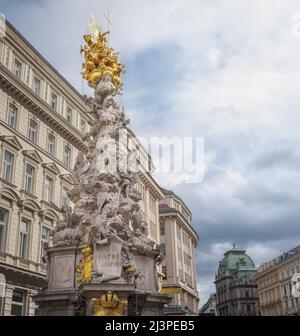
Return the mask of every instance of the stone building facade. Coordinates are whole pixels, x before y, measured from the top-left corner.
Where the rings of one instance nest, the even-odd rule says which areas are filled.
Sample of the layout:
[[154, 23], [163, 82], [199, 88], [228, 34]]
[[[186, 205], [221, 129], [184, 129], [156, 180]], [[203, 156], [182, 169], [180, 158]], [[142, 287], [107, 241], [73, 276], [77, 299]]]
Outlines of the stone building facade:
[[166, 312], [170, 314], [198, 314], [199, 297], [197, 289], [195, 249], [199, 239], [198, 235], [193, 228], [191, 224], [192, 219], [192, 215], [190, 211], [183, 201], [175, 194], [171, 191], [163, 189], [165, 195], [165, 199], [160, 201], [159, 211], [160, 221], [160, 232], [162, 248], [165, 255], [165, 259], [162, 264], [162, 270], [164, 275], [162, 284], [162, 288], [171, 291], [176, 288], [181, 292], [176, 294], [172, 294], [173, 298]]
[[199, 316], [217, 316], [216, 305], [216, 295], [215, 293], [210, 295], [207, 301], [202, 307], [199, 311]]
[[253, 260], [247, 255], [245, 250], [236, 249], [234, 245], [233, 248], [225, 253], [223, 259], [219, 264], [215, 280], [216, 290], [216, 307], [218, 316], [255, 316], [260, 315], [260, 311], [257, 286], [255, 279], [256, 269]]
[[[44, 243], [49, 242], [49, 233], [60, 217], [60, 212], [67, 191], [71, 188], [72, 182], [71, 174], [78, 151], [86, 152], [86, 144], [81, 137], [89, 130], [89, 115], [85, 113], [88, 109], [83, 98], [38, 52], [10, 23], [6, 20], [6, 36], [0, 38], [0, 243], [0, 315], [35, 315], [35, 306], [31, 298], [45, 284], [46, 270], [43, 260]], [[165, 196], [151, 176], [152, 164], [151, 159], [137, 140], [129, 142], [138, 149], [140, 169], [138, 187], [142, 194], [143, 219], [149, 224], [149, 236], [158, 243], [160, 242], [158, 202]], [[135, 139], [133, 132], [131, 136]]]
[[295, 286], [294, 279], [300, 281], [300, 246], [298, 246], [272, 260], [261, 265], [258, 269], [256, 280], [258, 287], [261, 310], [262, 315], [267, 316], [294, 315], [300, 316], [300, 296], [293, 294], [293, 286]]

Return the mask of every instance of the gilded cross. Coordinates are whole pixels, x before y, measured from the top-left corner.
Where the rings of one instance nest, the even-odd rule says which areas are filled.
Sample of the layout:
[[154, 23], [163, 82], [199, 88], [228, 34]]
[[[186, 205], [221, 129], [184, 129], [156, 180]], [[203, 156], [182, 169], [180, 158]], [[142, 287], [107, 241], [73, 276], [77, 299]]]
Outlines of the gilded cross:
[[108, 46], [109, 44], [109, 34], [110, 26], [112, 26], [112, 24], [110, 20], [110, 14], [109, 9], [108, 7], [107, 14], [108, 15], [104, 14], [104, 16], [107, 21], [108, 37]]

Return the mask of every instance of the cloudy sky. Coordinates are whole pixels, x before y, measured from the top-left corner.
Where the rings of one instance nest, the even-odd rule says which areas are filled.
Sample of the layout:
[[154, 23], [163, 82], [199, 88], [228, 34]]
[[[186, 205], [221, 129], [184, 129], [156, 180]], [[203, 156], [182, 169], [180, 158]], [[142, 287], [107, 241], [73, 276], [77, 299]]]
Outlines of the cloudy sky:
[[123, 95], [120, 100], [131, 119], [132, 128], [139, 136], [177, 136], [204, 137], [205, 147], [205, 178], [199, 183], [187, 183], [158, 173], [157, 177], [162, 185], [172, 189], [182, 197], [193, 212], [193, 225], [199, 233], [200, 239], [197, 249], [197, 265], [198, 283], [202, 305], [214, 288], [213, 280], [218, 261], [222, 258], [224, 252], [235, 242], [237, 246], [246, 249], [257, 265], [274, 257], [298, 244], [300, 236], [299, 220], [300, 212], [300, 38], [297, 24], [300, 20], [300, 2], [291, 0], [223, 1], [216, 0], [206, 1], [187, 0], [183, 1], [143, 0], [106, 1], [94, 0], [53, 0], [49, 1], [35, 0], [0, 0], [0, 10], [58, 71], [82, 93], [88, 93], [88, 89], [81, 79], [80, 74], [82, 61], [79, 51], [91, 12], [106, 26], [103, 15], [109, 5], [112, 23], [110, 40], [126, 67]]

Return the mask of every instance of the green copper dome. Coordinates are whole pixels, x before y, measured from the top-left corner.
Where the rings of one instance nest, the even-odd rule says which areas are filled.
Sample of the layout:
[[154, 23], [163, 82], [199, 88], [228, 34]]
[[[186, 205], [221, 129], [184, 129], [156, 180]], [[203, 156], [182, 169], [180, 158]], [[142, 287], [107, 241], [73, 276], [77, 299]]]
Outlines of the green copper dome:
[[224, 256], [223, 260], [220, 262], [218, 272], [219, 274], [224, 272], [227, 271], [248, 270], [253, 270], [255, 269], [255, 265], [252, 259], [247, 255], [245, 250], [236, 249], [235, 246], [233, 248], [225, 253]]

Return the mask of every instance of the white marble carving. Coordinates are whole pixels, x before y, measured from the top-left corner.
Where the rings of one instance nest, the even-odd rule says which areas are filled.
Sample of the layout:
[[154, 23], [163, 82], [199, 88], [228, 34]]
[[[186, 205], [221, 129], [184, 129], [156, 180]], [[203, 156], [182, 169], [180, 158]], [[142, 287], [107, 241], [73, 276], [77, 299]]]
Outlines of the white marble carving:
[[[90, 130], [84, 137], [89, 146], [86, 155], [79, 152], [75, 165], [73, 175], [74, 185], [68, 195], [74, 204], [72, 212], [66, 205], [64, 211], [64, 217], [52, 231], [54, 246], [64, 245], [85, 244], [93, 247], [95, 264], [94, 269], [95, 277], [100, 281], [120, 277], [121, 273], [120, 265], [115, 269], [106, 269], [100, 256], [107, 255], [113, 246], [118, 246], [118, 257], [122, 267], [133, 265], [131, 256], [136, 253], [156, 258], [158, 254], [158, 249], [153, 241], [148, 238], [148, 232], [147, 223], [142, 221], [142, 212], [139, 203], [141, 196], [135, 186], [137, 179], [135, 152], [129, 151], [126, 138], [128, 133], [127, 125], [129, 121], [114, 99], [118, 93], [111, 81], [109, 75], [105, 75], [95, 88], [95, 98], [86, 100], [91, 108], [90, 112], [93, 117]], [[137, 275], [140, 270], [136, 270]]]

